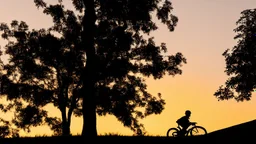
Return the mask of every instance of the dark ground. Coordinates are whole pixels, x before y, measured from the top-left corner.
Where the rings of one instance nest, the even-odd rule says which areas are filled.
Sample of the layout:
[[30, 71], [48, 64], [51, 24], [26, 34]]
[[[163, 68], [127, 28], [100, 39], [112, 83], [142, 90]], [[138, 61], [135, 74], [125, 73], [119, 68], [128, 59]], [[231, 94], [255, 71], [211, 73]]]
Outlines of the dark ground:
[[181, 138], [155, 137], [146, 136], [144, 137], [120, 136], [99, 136], [95, 138], [84, 138], [79, 136], [61, 137], [40, 137], [22, 138], [18, 138], [0, 139], [0, 144], [70, 144], [84, 143], [89, 144], [96, 144], [98, 143], [113, 144], [127, 143], [134, 144], [181, 144], [185, 143], [196, 144], [244, 144], [249, 143], [256, 144], [256, 120], [247, 122], [220, 130], [210, 133], [204, 136], [188, 137]]
[[0, 144], [80, 144], [84, 143], [89, 144], [96, 144], [100, 143], [109, 144], [120, 144], [124, 143], [133, 144], [185, 144], [183, 143], [192, 144], [231, 144], [238, 143], [236, 144], [256, 143], [250, 139], [241, 137], [234, 137], [231, 139], [223, 138], [219, 139], [219, 138], [212, 137], [210, 135], [206, 136], [189, 137], [183, 138], [178, 138], [156, 137], [136, 137], [114, 136], [100, 136], [96, 138], [88, 138], [87, 137], [86, 142], [84, 138], [76, 136], [70, 137], [52, 137], [30, 138], [26, 138], [0, 139]]
[[53, 137], [23, 138], [22, 138], [0, 139], [0, 144], [70, 144], [75, 144], [79, 143], [94, 144], [102, 143], [109, 144], [121, 144], [119, 143], [142, 144], [168, 144], [172, 143], [175, 144], [193, 141], [193, 144], [196, 140], [198, 144], [203, 138], [196, 137], [192, 138], [177, 138], [157, 137], [151, 137], [147, 136], [143, 137], [121, 136], [99, 136], [95, 138], [87, 138], [85, 142], [85, 139], [79, 136], [74, 136], [70, 137]]

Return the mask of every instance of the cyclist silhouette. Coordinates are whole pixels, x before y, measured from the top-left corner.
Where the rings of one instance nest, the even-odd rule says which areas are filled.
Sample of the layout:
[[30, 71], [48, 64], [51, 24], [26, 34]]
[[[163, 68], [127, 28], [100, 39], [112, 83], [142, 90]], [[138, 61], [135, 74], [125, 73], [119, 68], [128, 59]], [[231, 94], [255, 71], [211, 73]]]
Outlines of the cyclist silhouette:
[[189, 119], [191, 115], [191, 111], [190, 110], [186, 110], [185, 112], [185, 116], [184, 116], [180, 118], [176, 121], [178, 125], [182, 127], [181, 134], [182, 136], [186, 134], [186, 132], [187, 128], [191, 125], [195, 125], [197, 123], [195, 122], [190, 122]]

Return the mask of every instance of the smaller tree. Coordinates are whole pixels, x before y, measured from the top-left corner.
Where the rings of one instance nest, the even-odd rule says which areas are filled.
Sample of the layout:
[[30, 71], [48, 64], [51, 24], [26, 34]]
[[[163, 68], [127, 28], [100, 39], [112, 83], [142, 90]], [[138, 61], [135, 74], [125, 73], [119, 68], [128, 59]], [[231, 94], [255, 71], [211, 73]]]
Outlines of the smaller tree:
[[227, 100], [233, 98], [238, 101], [250, 100], [253, 91], [256, 87], [256, 9], [251, 9], [241, 12], [242, 16], [240, 18], [236, 23], [239, 26], [233, 31], [238, 32], [234, 39], [238, 39], [238, 45], [234, 46], [232, 50], [228, 49], [223, 53], [226, 63], [226, 68], [225, 72], [230, 78], [226, 82], [224, 87], [223, 85], [213, 94], [220, 100]]
[[[28, 131], [31, 126], [37, 126], [43, 124], [48, 124], [53, 131], [57, 134], [70, 135], [70, 126], [72, 113], [76, 116], [81, 116], [80, 88], [81, 86], [79, 71], [84, 64], [82, 56], [76, 48], [80, 41], [79, 37], [80, 25], [79, 20], [72, 11], [64, 10], [60, 4], [55, 5], [50, 5], [44, 8], [44, 13], [49, 14], [53, 17], [54, 22], [54, 26], [48, 29], [30, 30], [27, 24], [23, 21], [19, 22], [15, 20], [11, 22], [10, 27], [4, 23], [0, 24], [0, 29], [3, 33], [2, 38], [7, 39], [8, 43], [5, 48], [5, 53], [10, 56], [9, 63], [3, 66], [6, 73], [1, 76], [1, 94], [7, 95], [7, 100], [12, 102], [4, 108], [7, 111], [14, 108], [16, 112], [13, 121], [15, 125]], [[60, 110], [61, 114], [61, 119], [54, 117], [49, 117], [48, 112], [45, 108], [48, 104], [52, 104]], [[58, 32], [58, 36], [54, 35]]]

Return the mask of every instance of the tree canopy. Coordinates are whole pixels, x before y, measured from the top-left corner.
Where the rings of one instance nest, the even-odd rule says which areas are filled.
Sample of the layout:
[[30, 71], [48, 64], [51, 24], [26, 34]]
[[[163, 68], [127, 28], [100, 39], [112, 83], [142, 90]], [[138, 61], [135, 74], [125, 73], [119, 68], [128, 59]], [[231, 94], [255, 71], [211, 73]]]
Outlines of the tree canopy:
[[[145, 77], [152, 77], [155, 79], [161, 79], [166, 74], [174, 76], [178, 74], [182, 74], [181, 65], [187, 61], [180, 52], [173, 55], [167, 54], [167, 48], [165, 43], [158, 45], [155, 42], [153, 37], [145, 38], [145, 34], [150, 35], [151, 32], [158, 29], [156, 22], [152, 22], [152, 16], [156, 16], [162, 23], [166, 24], [169, 30], [173, 31], [179, 19], [171, 13], [172, 9], [172, 3], [167, 0], [142, 0], [138, 1], [102, 0], [74, 0], [72, 1], [76, 11], [67, 10], [60, 0], [57, 4], [49, 5], [42, 0], [34, 0], [36, 6], [43, 8], [43, 12], [52, 17], [54, 25], [48, 29], [30, 30], [25, 22], [19, 22], [15, 20], [9, 25], [2, 22], [0, 29], [3, 32], [2, 37], [10, 41], [5, 47], [5, 54], [10, 55], [9, 63], [5, 65], [1, 83], [1, 93], [7, 95], [7, 99], [13, 101], [16, 112], [15, 124], [23, 128], [29, 128], [29, 126], [35, 126], [46, 123], [54, 130], [59, 132], [60, 124], [62, 125], [61, 133], [69, 133], [70, 121], [71, 114], [74, 113], [80, 117], [83, 111], [84, 126], [83, 131], [96, 134], [96, 113], [100, 116], [104, 116], [108, 114], [114, 115], [117, 119], [136, 133], [140, 135], [144, 134], [144, 127], [138, 120], [153, 114], [160, 114], [164, 108], [165, 102], [160, 93], [157, 95], [150, 94], [147, 89]], [[44, 107], [48, 104], [53, 104], [61, 111], [62, 115], [61, 121], [57, 118], [48, 117], [47, 111]], [[70, 115], [66, 116], [66, 108], [69, 108]]]
[[256, 87], [256, 9], [248, 9], [241, 12], [241, 16], [236, 23], [238, 26], [234, 30], [237, 34], [234, 39], [238, 40], [238, 44], [231, 49], [227, 49], [223, 54], [225, 58], [226, 64], [226, 68], [225, 72], [229, 77], [224, 86], [220, 86], [220, 88], [216, 91], [214, 95], [220, 100], [227, 100], [233, 98], [238, 101], [250, 100], [252, 93]]

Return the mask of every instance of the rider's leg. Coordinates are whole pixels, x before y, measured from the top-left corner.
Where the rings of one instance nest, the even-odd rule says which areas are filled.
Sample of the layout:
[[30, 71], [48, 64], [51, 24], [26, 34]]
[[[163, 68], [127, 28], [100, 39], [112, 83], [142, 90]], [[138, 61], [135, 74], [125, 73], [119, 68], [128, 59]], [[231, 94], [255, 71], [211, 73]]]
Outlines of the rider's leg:
[[185, 136], [186, 130], [186, 128], [182, 127], [182, 128], [180, 132], [180, 136]]
[[185, 136], [186, 129], [183, 128], [181, 131], [181, 135], [179, 136]]
[[190, 126], [184, 126], [182, 130], [182, 136], [185, 136], [187, 131], [187, 128]]

